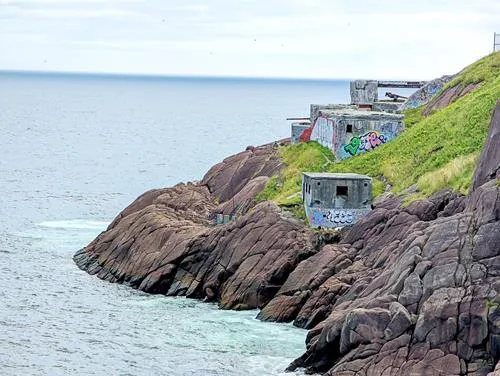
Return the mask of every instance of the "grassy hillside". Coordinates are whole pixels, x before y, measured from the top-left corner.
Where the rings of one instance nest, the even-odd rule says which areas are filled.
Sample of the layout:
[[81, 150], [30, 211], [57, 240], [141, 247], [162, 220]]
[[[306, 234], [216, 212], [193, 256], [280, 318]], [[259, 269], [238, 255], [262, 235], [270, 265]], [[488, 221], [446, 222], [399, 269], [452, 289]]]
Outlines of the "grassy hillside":
[[369, 175], [374, 178], [374, 196], [381, 194], [387, 181], [392, 187], [392, 191], [397, 194], [416, 183], [420, 196], [429, 195], [445, 187], [449, 187], [464, 193], [468, 190], [477, 158], [484, 142], [492, 112], [497, 101], [500, 97], [500, 51], [487, 56], [466, 68], [441, 90], [444, 91], [457, 85], [466, 85], [470, 83], [481, 83], [479, 88], [425, 118], [422, 108], [407, 111], [405, 121], [406, 129], [398, 138], [370, 152], [364, 153], [339, 162], [334, 162], [331, 153], [314, 142], [283, 147], [280, 152], [287, 167], [281, 176], [272, 179], [259, 198], [274, 201], [282, 205], [292, 205], [300, 203], [301, 171], [355, 172]]

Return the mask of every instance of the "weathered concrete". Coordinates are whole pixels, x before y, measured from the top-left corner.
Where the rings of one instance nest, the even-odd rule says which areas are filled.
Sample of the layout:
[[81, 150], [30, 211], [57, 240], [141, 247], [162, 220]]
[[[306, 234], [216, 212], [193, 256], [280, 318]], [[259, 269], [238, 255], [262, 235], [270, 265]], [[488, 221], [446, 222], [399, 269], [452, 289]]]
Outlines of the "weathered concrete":
[[371, 210], [372, 192], [372, 179], [366, 175], [335, 173], [303, 173], [302, 196], [307, 217], [311, 226], [332, 228], [341, 227], [352, 225]]
[[316, 120], [319, 115], [320, 110], [321, 111], [330, 110], [354, 110], [358, 109], [358, 106], [350, 104], [329, 104], [323, 105], [315, 104], [311, 104], [310, 107], [310, 122], [311, 124]]
[[291, 143], [294, 144], [301, 142], [301, 137], [304, 132], [305, 131], [310, 128], [310, 122], [293, 122], [291, 126]]
[[446, 83], [453, 79], [457, 75], [449, 75], [440, 77], [429, 82], [422, 87], [414, 93], [410, 95], [407, 101], [403, 103], [400, 107], [400, 111], [402, 111], [418, 107], [428, 103], [442, 88]]
[[380, 101], [378, 102], [373, 103], [372, 110], [375, 111], [392, 113], [396, 113], [400, 110], [401, 102], [387, 101]]
[[384, 112], [362, 111], [347, 109], [338, 109], [336, 110], [325, 110], [319, 111], [318, 116], [313, 123], [310, 129], [305, 131], [302, 136], [302, 141], [316, 141], [324, 146], [329, 148], [338, 159], [342, 159], [371, 150], [389, 141], [397, 136], [403, 129], [403, 122], [404, 116], [399, 114], [392, 114]]
[[350, 89], [351, 103], [356, 105], [365, 104], [372, 104], [378, 100], [378, 81], [372, 80], [356, 80], [350, 82]]

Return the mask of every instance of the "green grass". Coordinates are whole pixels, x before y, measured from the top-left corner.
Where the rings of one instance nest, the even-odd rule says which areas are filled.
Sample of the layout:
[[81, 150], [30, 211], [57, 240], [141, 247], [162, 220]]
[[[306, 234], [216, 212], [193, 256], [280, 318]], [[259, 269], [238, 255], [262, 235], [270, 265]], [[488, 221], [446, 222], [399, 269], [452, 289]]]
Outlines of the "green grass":
[[463, 69], [456, 78], [448, 83], [443, 89], [444, 90], [455, 86], [459, 84], [465, 86], [472, 83], [473, 84], [493, 80], [498, 78], [498, 72], [500, 69], [500, 51], [489, 55], [483, 58]]
[[370, 152], [361, 154], [333, 164], [333, 157], [329, 151], [316, 143], [311, 143], [287, 146], [279, 150], [287, 167], [281, 175], [272, 179], [258, 198], [262, 200], [272, 200], [281, 205], [291, 206], [300, 204], [301, 176], [302, 171], [354, 172], [368, 175], [374, 178], [374, 197], [384, 192], [384, 182], [388, 182], [392, 187], [392, 191], [397, 194], [416, 183], [421, 196], [428, 196], [442, 188], [449, 187], [464, 193], [468, 190], [478, 154], [482, 147], [486, 136], [493, 109], [500, 94], [500, 52], [487, 56], [466, 68], [453, 80], [448, 83], [443, 90], [459, 84], [482, 83], [479, 88], [460, 98], [445, 108], [438, 110], [427, 117], [422, 116], [422, 107], [405, 112], [405, 130], [400, 136]]
[[293, 206], [301, 203], [300, 191], [302, 182], [302, 172], [306, 171], [311, 172], [316, 172], [325, 171], [335, 161], [332, 152], [327, 148], [322, 146], [316, 142], [310, 142], [281, 147], [279, 151], [280, 156], [286, 167], [279, 176], [272, 177], [262, 192], [257, 196], [257, 200], [261, 201], [266, 200], [271, 200], [280, 205], [287, 206]]
[[458, 192], [465, 194], [467, 193], [479, 155], [479, 151], [477, 151], [465, 156], [460, 156], [450, 161], [442, 167], [433, 171], [428, 172], [422, 176], [417, 181], [417, 188], [423, 195], [427, 196], [444, 188], [451, 188]]

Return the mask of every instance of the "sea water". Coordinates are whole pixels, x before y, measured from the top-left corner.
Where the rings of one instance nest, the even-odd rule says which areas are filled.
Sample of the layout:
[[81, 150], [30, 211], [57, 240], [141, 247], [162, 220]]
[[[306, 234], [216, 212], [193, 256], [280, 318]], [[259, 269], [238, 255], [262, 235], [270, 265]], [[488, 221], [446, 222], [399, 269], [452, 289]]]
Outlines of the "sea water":
[[115, 215], [141, 193], [149, 189], [168, 186], [183, 181], [200, 179], [209, 167], [229, 155], [243, 150], [246, 146], [261, 144], [289, 136], [287, 117], [307, 117], [310, 103], [342, 103], [348, 100], [348, 83], [343, 81], [312, 81], [131, 77], [2, 73], [0, 77], [0, 286], [0, 375], [280, 375], [288, 363], [303, 353], [306, 332], [289, 324], [264, 323], [255, 319], [256, 311], [235, 312], [219, 310], [216, 305], [188, 299], [150, 295], [119, 285], [106, 283], [79, 270], [72, 261], [72, 255], [106, 228]]

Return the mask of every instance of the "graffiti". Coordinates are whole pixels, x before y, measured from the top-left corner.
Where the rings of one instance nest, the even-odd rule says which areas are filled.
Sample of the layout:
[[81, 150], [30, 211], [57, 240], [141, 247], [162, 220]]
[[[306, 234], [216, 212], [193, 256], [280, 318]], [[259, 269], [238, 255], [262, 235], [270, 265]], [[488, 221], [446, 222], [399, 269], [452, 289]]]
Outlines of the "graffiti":
[[294, 144], [301, 142], [304, 142], [303, 138], [306, 131], [310, 129], [310, 126], [301, 124], [292, 123], [291, 130], [291, 143]]
[[335, 142], [334, 129], [334, 121], [331, 119], [323, 116], [319, 116], [311, 127], [303, 130], [298, 138], [299, 142], [317, 141], [319, 143], [333, 150]]
[[326, 218], [331, 222], [335, 223], [336, 224], [352, 224], [353, 222], [353, 213], [349, 211], [341, 210], [329, 210], [327, 214], [326, 213]]
[[440, 90], [447, 82], [451, 80], [455, 76], [445, 76], [431, 81], [415, 92], [409, 96], [408, 100], [400, 107], [400, 110], [404, 110], [419, 107], [429, 102]]
[[371, 210], [369, 209], [334, 209], [305, 206], [307, 217], [310, 224], [314, 227], [334, 228], [339, 227], [349, 226], [353, 224]]
[[312, 128], [308, 128], [304, 130], [299, 137], [300, 142], [307, 142], [311, 140], [311, 136]]
[[313, 211], [311, 216], [309, 219], [310, 223], [313, 224], [320, 226], [323, 226], [325, 221], [325, 215], [320, 211]]
[[351, 155], [351, 156], [360, 153], [372, 150], [384, 143], [388, 141], [385, 135], [381, 134], [376, 131], [371, 131], [361, 136], [355, 136], [351, 138], [349, 144], [343, 146], [344, 151]]
[[319, 116], [313, 124], [310, 136], [310, 140], [316, 141], [322, 145], [332, 150], [334, 149], [335, 140], [334, 139], [334, 121], [331, 119], [323, 116]]

